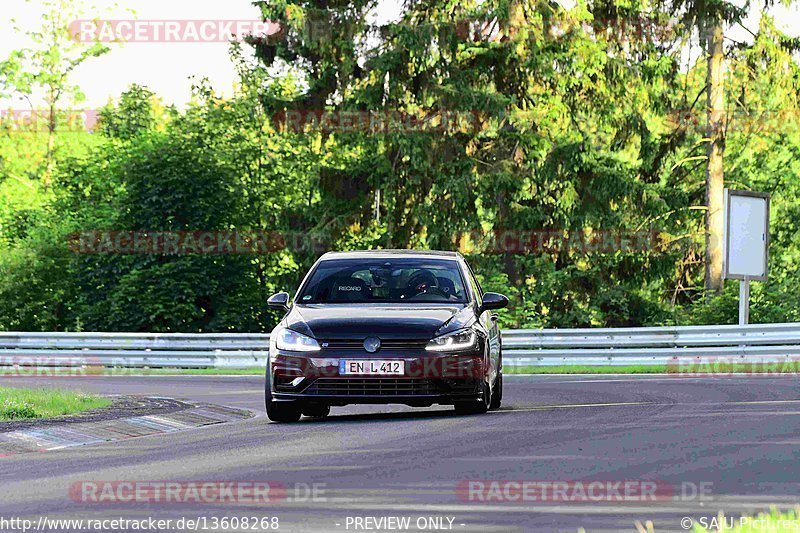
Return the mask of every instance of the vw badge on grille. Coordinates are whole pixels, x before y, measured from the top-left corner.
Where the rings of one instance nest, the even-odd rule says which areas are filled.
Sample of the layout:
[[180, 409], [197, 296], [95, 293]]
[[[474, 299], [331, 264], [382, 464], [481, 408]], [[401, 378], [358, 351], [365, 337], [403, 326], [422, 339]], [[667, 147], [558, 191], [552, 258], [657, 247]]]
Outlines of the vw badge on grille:
[[363, 345], [366, 351], [370, 353], [376, 353], [380, 348], [381, 343], [379, 339], [375, 337], [367, 337], [364, 342]]

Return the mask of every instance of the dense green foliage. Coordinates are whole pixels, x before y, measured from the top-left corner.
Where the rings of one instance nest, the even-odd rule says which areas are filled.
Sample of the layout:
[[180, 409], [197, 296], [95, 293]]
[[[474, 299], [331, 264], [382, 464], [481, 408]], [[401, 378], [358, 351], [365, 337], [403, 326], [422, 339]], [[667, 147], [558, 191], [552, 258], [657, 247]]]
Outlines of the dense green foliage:
[[[264, 305], [272, 291], [293, 288], [320, 252], [327, 249], [394, 248], [460, 249], [467, 256], [487, 289], [507, 293], [513, 306], [501, 315], [504, 327], [729, 323], [736, 320], [736, 283], [707, 303], [702, 287], [705, 62], [683, 59], [694, 46], [690, 29], [673, 22], [678, 13], [652, 13], [639, 4], [580, 3], [569, 11], [549, 2], [416, 0], [406, 3], [401, 20], [377, 28], [369, 22], [374, 0], [343, 1], [324, 11], [312, 0], [263, 2], [262, 15], [286, 25], [282, 38], [251, 42], [257, 61], [249, 60], [250, 47], [232, 49], [243, 80], [236, 97], [224, 100], [200, 83], [187, 110], [165, 109], [147, 88], [133, 87], [103, 113], [95, 133], [60, 132], [52, 188], [41, 187], [43, 134], [0, 129], [0, 330], [268, 331], [278, 317]], [[797, 320], [800, 300], [796, 279], [800, 256], [797, 102], [800, 92], [800, 70], [792, 54], [795, 46], [764, 17], [752, 43], [729, 48], [726, 88], [731, 95], [725, 169], [728, 186], [773, 193], [771, 282], [754, 285], [753, 321]], [[210, 231], [280, 234], [277, 245], [252, 253], [78, 253], [73, 236], [90, 231], [187, 232]], [[567, 244], [506, 252], [491, 239], [500, 231], [570, 236]], [[579, 235], [649, 236], [638, 244], [587, 249]], [[310, 117], [370, 117], [376, 121], [397, 120], [388, 128], [314, 124]]]

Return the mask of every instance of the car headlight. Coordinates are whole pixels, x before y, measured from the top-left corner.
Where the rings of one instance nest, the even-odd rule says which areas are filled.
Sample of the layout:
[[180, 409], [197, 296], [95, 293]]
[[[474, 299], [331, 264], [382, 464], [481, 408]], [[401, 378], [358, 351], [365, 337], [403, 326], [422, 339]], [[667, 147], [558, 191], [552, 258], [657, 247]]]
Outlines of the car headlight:
[[475, 333], [472, 329], [464, 329], [442, 335], [431, 340], [426, 346], [426, 350], [431, 351], [454, 351], [472, 348], [476, 345], [477, 337]]
[[276, 333], [276, 346], [279, 350], [303, 352], [308, 352], [319, 351], [320, 347], [318, 343], [315, 339], [289, 329], [284, 328]]

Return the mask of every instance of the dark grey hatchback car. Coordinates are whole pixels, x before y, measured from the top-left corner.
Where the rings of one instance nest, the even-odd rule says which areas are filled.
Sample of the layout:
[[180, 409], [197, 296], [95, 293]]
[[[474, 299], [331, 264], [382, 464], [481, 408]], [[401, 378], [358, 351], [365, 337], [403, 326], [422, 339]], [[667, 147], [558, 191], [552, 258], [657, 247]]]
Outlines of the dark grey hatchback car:
[[280, 422], [298, 421], [301, 416], [326, 417], [332, 406], [367, 403], [396, 403], [422, 407], [438, 404], [454, 405], [457, 412], [463, 414], [482, 413], [501, 406], [503, 388], [501, 338], [493, 310], [505, 307], [509, 300], [500, 294], [482, 291], [471, 269], [462, 256], [454, 252], [381, 250], [375, 251], [327, 253], [318, 260], [303, 281], [293, 302], [285, 291], [274, 295], [268, 301], [270, 307], [286, 311], [286, 315], [272, 332], [266, 375], [265, 399], [268, 418]]

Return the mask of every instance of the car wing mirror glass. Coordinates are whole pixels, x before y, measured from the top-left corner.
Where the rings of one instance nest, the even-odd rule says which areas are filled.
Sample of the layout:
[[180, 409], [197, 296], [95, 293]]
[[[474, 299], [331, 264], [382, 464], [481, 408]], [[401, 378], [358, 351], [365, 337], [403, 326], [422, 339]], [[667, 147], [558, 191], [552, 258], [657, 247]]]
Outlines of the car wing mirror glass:
[[289, 294], [285, 292], [280, 292], [273, 295], [268, 299], [267, 304], [269, 308], [287, 311], [289, 310]]
[[504, 308], [508, 305], [509, 301], [507, 297], [503, 295], [496, 293], [488, 292], [483, 295], [482, 304], [480, 308], [480, 312]]

